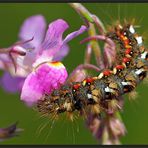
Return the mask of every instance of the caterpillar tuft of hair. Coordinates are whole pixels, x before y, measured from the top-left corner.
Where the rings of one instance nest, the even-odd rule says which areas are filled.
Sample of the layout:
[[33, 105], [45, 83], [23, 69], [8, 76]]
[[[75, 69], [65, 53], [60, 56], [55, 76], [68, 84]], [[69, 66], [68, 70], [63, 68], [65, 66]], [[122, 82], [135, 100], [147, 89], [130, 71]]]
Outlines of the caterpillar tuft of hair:
[[60, 89], [54, 91], [50, 94], [45, 96], [37, 103], [37, 107], [39, 111], [44, 115], [57, 115], [64, 112], [71, 113], [78, 111], [79, 113], [89, 111], [87, 112], [93, 111], [94, 114], [98, 114], [108, 109], [110, 102], [113, 100], [119, 101], [124, 94], [132, 92], [141, 81], [147, 76], [148, 66], [148, 52], [143, 45], [143, 41], [142, 37], [138, 35], [135, 31], [134, 26], [130, 24], [126, 24], [122, 26], [117, 24], [111, 31], [106, 34], [107, 37], [111, 39], [116, 43], [118, 48], [117, 51], [117, 56], [116, 60], [112, 69], [106, 69], [101, 72], [98, 76], [94, 77], [89, 77], [85, 79], [81, 82], [72, 82], [71, 84], [67, 84], [63, 85]]

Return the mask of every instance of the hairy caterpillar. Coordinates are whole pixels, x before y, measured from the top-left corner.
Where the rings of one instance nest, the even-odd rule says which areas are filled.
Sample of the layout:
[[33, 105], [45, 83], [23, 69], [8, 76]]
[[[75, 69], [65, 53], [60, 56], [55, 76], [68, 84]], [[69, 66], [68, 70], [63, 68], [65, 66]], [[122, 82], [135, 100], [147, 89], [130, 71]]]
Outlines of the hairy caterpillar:
[[111, 100], [115, 100], [119, 101], [120, 97], [121, 96], [134, 90], [139, 83], [145, 78], [147, 74], [148, 62], [148, 52], [143, 45], [142, 37], [138, 35], [132, 25], [126, 24], [122, 26], [120, 24], [116, 26], [110, 31], [105, 35], [111, 39], [116, 43], [118, 48], [117, 51], [117, 59], [115, 64], [114, 62], [114, 67], [111, 69], [106, 69], [101, 72], [98, 76], [94, 77], [89, 77], [85, 79], [81, 82], [75, 82], [61, 86], [61, 88], [53, 91], [50, 95], [46, 95], [37, 103], [37, 107], [39, 111], [44, 115], [48, 115], [52, 114], [56, 115], [64, 112], [71, 113], [75, 111], [83, 112], [84, 111], [90, 111], [90, 108], [93, 108], [93, 114], [99, 114], [103, 110], [107, 110], [109, 104]]

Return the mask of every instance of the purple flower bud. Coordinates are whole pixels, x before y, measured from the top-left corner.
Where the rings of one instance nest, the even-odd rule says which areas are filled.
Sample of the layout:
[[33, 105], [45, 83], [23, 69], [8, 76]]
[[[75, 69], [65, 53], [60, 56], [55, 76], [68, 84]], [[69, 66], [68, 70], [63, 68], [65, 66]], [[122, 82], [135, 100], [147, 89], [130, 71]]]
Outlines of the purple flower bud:
[[117, 118], [113, 118], [115, 117], [111, 118], [109, 122], [109, 126], [111, 130], [112, 134], [115, 138], [125, 135], [126, 130], [124, 124]]
[[13, 124], [6, 128], [0, 128], [0, 141], [4, 141], [5, 140], [13, 137], [18, 135], [22, 130], [23, 132], [23, 129], [17, 128], [17, 123]]

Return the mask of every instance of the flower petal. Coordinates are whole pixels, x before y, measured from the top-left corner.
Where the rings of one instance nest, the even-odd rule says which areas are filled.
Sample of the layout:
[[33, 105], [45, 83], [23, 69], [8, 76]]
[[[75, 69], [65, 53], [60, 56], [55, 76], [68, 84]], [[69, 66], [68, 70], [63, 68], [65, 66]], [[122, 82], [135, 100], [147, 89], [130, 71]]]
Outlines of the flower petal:
[[41, 15], [34, 15], [36, 16], [32, 16], [25, 20], [20, 30], [19, 38], [22, 40], [25, 40], [23, 41], [31, 39], [33, 37], [34, 37], [32, 41], [28, 43], [31, 45], [36, 48], [37, 47], [40, 45], [43, 40], [45, 34], [46, 24], [44, 17]]
[[56, 20], [50, 24], [49, 24], [47, 32], [44, 40], [40, 48], [42, 50], [53, 49], [49, 52], [51, 52], [50, 54], [52, 55], [57, 52], [62, 44], [62, 37], [65, 30], [69, 28], [68, 24], [63, 20], [61, 19], [57, 19], [59, 20]]
[[66, 37], [63, 42], [63, 44], [65, 44], [74, 38], [81, 34], [88, 29], [86, 26], [82, 25], [79, 30], [76, 31], [71, 33], [68, 35]]
[[14, 77], [12, 76], [7, 72], [6, 71], [0, 80], [0, 83], [2, 87], [3, 87], [5, 91], [12, 93], [20, 92], [22, 88], [25, 78], [21, 77]]
[[[26, 66], [24, 63], [24, 60], [25, 56], [18, 55], [14, 53], [12, 54], [11, 52], [11, 55], [13, 58], [15, 62], [16, 66], [16, 72], [15, 69], [14, 64], [12, 60], [13, 59], [11, 59], [9, 54], [0, 54], [0, 69], [7, 71], [12, 75], [16, 77], [26, 77], [30, 71], [28, 69], [29, 65]], [[30, 62], [31, 64], [31, 59]]]
[[85, 26], [81, 26], [81, 28], [77, 31], [73, 32], [68, 35], [67, 36], [64, 40], [61, 47], [60, 46], [60, 51], [58, 52], [54, 55], [54, 59], [53, 60], [57, 61], [61, 61], [66, 55], [67, 57], [67, 55], [69, 51], [69, 46], [67, 45], [67, 41], [68, 42], [74, 38], [75, 37], [79, 35], [85, 31], [86, 31], [87, 28]]
[[69, 46], [66, 44], [64, 44], [61, 48], [59, 52], [57, 52], [54, 56], [53, 61], [61, 61], [66, 55], [67, 57], [67, 55], [69, 51]]
[[11, 64], [11, 66], [12, 68], [12, 66], [11, 62], [12, 63], [12, 61], [10, 61], [10, 59], [8, 55], [6, 54], [0, 54], [0, 69], [3, 70], [7, 70], [9, 68], [6, 68], [10, 66], [7, 66]]
[[47, 62], [49, 63], [44, 63], [36, 67], [35, 71], [34, 71], [28, 75], [24, 83], [22, 90], [21, 96], [21, 100], [23, 100], [28, 106], [32, 106], [33, 105], [40, 99], [41, 99], [42, 95], [46, 93], [50, 93], [53, 89], [56, 89], [60, 87], [60, 85], [64, 83], [68, 75], [66, 70], [63, 64], [59, 62]]

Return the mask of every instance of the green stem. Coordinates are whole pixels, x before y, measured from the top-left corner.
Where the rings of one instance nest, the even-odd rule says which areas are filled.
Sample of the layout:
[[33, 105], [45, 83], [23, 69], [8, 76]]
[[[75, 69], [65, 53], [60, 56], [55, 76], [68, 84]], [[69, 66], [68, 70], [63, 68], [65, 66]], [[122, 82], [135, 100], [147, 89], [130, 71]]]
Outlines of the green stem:
[[69, 4], [72, 8], [76, 10], [77, 13], [88, 21], [92, 23], [94, 22], [93, 18], [92, 18], [91, 14], [82, 4], [78, 3], [69, 3]]
[[96, 24], [96, 25], [98, 29], [101, 34], [105, 34], [106, 31], [104, 26], [101, 20], [95, 15], [90, 13], [82, 4], [78, 3], [69, 3], [69, 4], [82, 18], [86, 21], [84, 22], [88, 24], [88, 22]]
[[[100, 47], [97, 41], [93, 40], [89, 42], [91, 43], [90, 44], [94, 52], [96, 60], [97, 65], [102, 69], [103, 68], [104, 68], [103, 60], [102, 59]], [[96, 36], [96, 32], [94, 24], [90, 23], [89, 24], [89, 28], [88, 33], [90, 37]]]
[[[96, 24], [101, 34], [104, 34], [105, 30], [105, 29], [102, 22], [99, 19], [99, 18], [94, 15], [91, 14], [82, 4], [78, 3], [69, 3], [69, 4], [85, 21], [89, 27], [88, 32], [89, 36], [91, 37], [96, 35], [96, 32], [95, 27], [93, 23], [97, 23]], [[102, 68], [100, 69], [104, 68], [103, 59], [102, 61], [101, 52], [99, 45], [97, 41], [90, 41], [90, 45], [91, 45], [93, 51], [94, 51], [96, 62], [98, 67]]]

